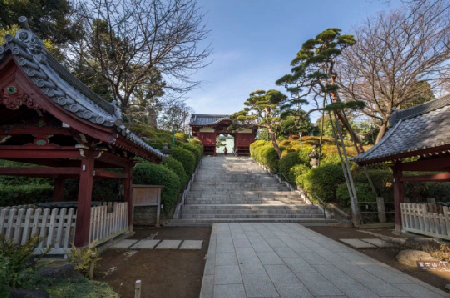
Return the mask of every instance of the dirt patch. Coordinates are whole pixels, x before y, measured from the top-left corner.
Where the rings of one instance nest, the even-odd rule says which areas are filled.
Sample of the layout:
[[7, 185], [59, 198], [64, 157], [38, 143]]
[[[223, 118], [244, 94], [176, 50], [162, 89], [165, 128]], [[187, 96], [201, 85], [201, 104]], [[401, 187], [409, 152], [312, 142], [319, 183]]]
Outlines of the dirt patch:
[[[396, 257], [400, 250], [398, 247], [393, 247], [389, 248], [365, 249], [355, 249], [364, 254], [401, 271], [433, 286], [445, 291], [445, 285], [450, 283], [450, 272], [424, 271], [401, 264], [397, 262]], [[358, 231], [358, 229], [354, 228], [321, 227], [307, 227], [323, 235], [339, 242], [339, 238], [373, 238], [374, 236], [370, 234]], [[396, 235], [391, 232], [391, 230], [385, 229], [375, 229], [377, 230], [370, 229], [368, 231], [377, 233], [392, 237], [401, 238], [408, 238], [408, 235]]]
[[107, 283], [112, 286], [115, 291], [125, 298], [134, 297], [134, 284], [139, 278], [142, 282], [142, 298], [158, 297], [173, 298], [177, 297], [184, 298], [194, 297], [198, 298], [200, 293], [205, 260], [211, 232], [211, 228], [197, 227], [143, 228], [135, 227], [135, 234], [130, 238], [135, 239], [144, 239], [149, 238], [167, 240], [204, 240], [202, 249], [189, 251], [177, 250], [127, 250], [111, 249], [107, 250], [101, 255], [102, 259], [97, 270], [96, 279]]

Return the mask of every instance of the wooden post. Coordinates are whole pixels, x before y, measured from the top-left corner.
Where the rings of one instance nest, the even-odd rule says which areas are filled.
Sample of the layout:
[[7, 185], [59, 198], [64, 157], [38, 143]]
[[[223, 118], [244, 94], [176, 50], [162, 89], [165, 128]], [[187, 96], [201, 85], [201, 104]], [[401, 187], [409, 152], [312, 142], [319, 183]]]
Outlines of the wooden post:
[[399, 164], [397, 164], [393, 167], [394, 177], [394, 188], [395, 210], [395, 231], [399, 233], [400, 233], [402, 226], [401, 212], [400, 208], [400, 204], [404, 202], [404, 185], [402, 181], [401, 180], [402, 176], [402, 172], [400, 168], [399, 169]]
[[141, 284], [142, 286], [141, 280], [137, 280], [135, 283], [135, 293], [134, 298], [140, 298], [141, 296]]
[[85, 247], [89, 245], [90, 216], [91, 214], [91, 206], [93, 183], [94, 161], [93, 152], [89, 150], [84, 150], [84, 156], [81, 160], [81, 170], [79, 182], [79, 187], [78, 206], [76, 222], [75, 236], [74, 243], [75, 247]]
[[133, 205], [132, 184], [132, 165], [131, 163], [125, 168], [125, 172], [128, 176], [129, 177], [124, 180], [124, 202], [128, 202], [128, 224], [129, 232], [132, 233], [133, 231]]
[[65, 179], [60, 177], [56, 178], [55, 177], [54, 184], [53, 201], [56, 202], [63, 202], [64, 200], [64, 185]]
[[157, 192], [157, 212], [156, 223], [156, 227], [160, 227], [159, 219], [160, 219], [161, 202], [161, 189], [158, 189]]
[[95, 264], [93, 260], [94, 259], [96, 258], [96, 253], [92, 253], [90, 257], [91, 257], [91, 262], [89, 264], [89, 279], [92, 280], [93, 280], [94, 276], [94, 268]]
[[378, 197], [376, 198], [378, 213], [378, 215], [380, 223], [386, 223], [385, 205], [384, 199], [382, 197]]

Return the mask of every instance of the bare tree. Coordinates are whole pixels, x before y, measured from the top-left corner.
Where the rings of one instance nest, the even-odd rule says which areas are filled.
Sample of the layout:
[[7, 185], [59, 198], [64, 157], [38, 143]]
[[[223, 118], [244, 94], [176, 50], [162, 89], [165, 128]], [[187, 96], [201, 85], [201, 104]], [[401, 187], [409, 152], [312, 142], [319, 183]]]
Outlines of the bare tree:
[[192, 107], [188, 106], [185, 102], [181, 101], [175, 101], [170, 104], [166, 105], [159, 118], [161, 120], [157, 127], [164, 129], [174, 129], [177, 131], [188, 132], [188, 120], [190, 119], [190, 115], [195, 112]]
[[207, 58], [212, 52], [208, 45], [204, 46], [200, 44], [208, 37], [209, 32], [204, 23], [204, 15], [196, 0], [91, 0], [79, 4], [78, 11], [78, 19], [84, 27], [84, 36], [80, 43], [73, 45], [72, 50], [77, 54], [73, 56], [73, 65], [79, 65], [79, 59], [83, 60], [84, 67], [88, 69], [110, 85], [113, 99], [119, 103], [125, 115], [134, 98], [136, 89], [154, 82], [153, 77], [155, 72], [160, 73], [164, 79], [160, 81], [163, 86], [153, 86], [182, 94], [200, 84], [190, 78], [192, 73], [208, 64]]
[[432, 91], [438, 90], [447, 80], [450, 68], [448, 61], [450, 57], [450, 15], [449, 2], [444, 0], [417, 0], [411, 5], [387, 12], [378, 13], [374, 18], [369, 17], [358, 27], [354, 29], [355, 38], [358, 43], [342, 52], [339, 77], [342, 94], [348, 99], [361, 100], [365, 102], [364, 114], [374, 119], [380, 130], [376, 139], [376, 143], [384, 136], [388, 123], [389, 118], [395, 109], [401, 108], [419, 97], [423, 98]]

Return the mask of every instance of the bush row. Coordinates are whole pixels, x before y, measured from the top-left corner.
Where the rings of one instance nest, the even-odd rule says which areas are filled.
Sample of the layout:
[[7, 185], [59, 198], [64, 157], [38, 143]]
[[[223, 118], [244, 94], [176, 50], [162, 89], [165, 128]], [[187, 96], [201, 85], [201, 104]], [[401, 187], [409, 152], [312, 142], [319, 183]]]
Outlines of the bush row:
[[[302, 137], [301, 144], [299, 139], [284, 139], [277, 142], [282, 154], [279, 159], [270, 141], [258, 140], [251, 144], [250, 151], [253, 159], [285, 176], [287, 180], [293, 181], [311, 194], [312, 200], [316, 196], [328, 202], [338, 202], [344, 207], [350, 207], [350, 199], [339, 156], [333, 139], [324, 137], [322, 141], [322, 154], [320, 167], [312, 169], [308, 155], [312, 150], [312, 145], [318, 145], [321, 140], [317, 137]], [[439, 201], [450, 201], [450, 185], [446, 183], [405, 183], [405, 195], [413, 202], [420, 202], [427, 198], [435, 198]], [[373, 166], [367, 167], [369, 175], [374, 185], [378, 196], [383, 197], [387, 202], [393, 201], [392, 172], [384, 163]], [[363, 170], [351, 162], [352, 174], [359, 202], [374, 202], [376, 197]], [[356, 157], [356, 152], [354, 146], [350, 141], [345, 142], [348, 157]], [[365, 146], [366, 151], [370, 146]]]

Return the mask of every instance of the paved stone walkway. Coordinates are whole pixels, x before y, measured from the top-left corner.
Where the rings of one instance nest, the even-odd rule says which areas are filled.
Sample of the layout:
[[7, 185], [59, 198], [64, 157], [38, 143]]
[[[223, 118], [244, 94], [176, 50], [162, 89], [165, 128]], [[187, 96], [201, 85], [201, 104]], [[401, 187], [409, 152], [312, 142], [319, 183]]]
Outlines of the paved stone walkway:
[[389, 297], [414, 297], [419, 298], [450, 297], [450, 295], [425, 283], [362, 254], [357, 251], [295, 223], [216, 223], [213, 227], [204, 273], [201, 297], [205, 298], [240, 297], [352, 297], [356, 298]]

